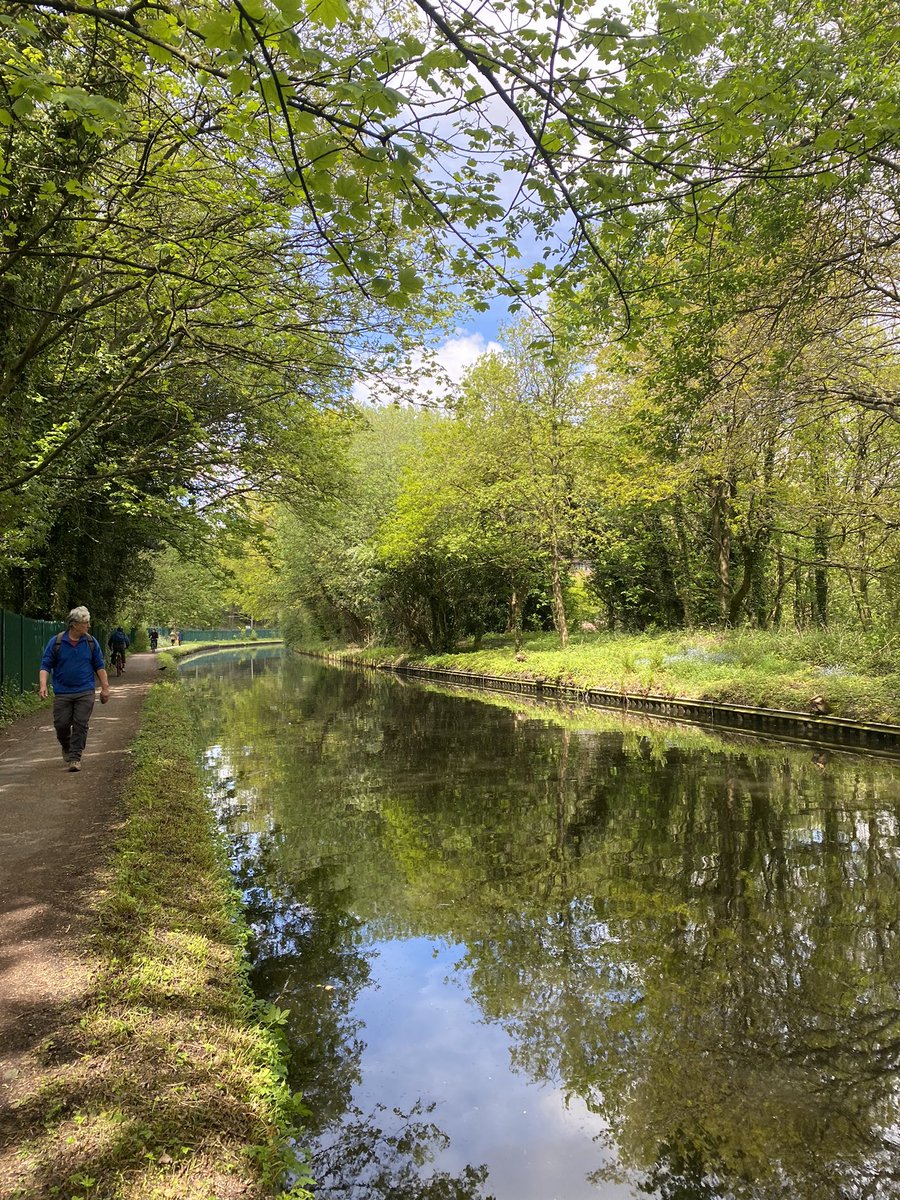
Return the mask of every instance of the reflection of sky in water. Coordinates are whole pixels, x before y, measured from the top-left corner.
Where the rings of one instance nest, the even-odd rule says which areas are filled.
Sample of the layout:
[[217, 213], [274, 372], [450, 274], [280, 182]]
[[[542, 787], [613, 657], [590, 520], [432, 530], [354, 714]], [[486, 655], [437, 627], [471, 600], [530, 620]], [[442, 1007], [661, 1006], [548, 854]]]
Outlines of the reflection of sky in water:
[[629, 1186], [589, 1184], [587, 1175], [610, 1159], [593, 1139], [604, 1131], [604, 1122], [577, 1099], [567, 1108], [561, 1091], [529, 1082], [525, 1076], [510, 1073], [510, 1041], [500, 1026], [481, 1022], [477, 1008], [469, 1001], [465, 972], [454, 969], [464, 950], [421, 938], [377, 944], [377, 955], [371, 960], [372, 984], [361, 993], [353, 1011], [366, 1024], [361, 1033], [367, 1045], [362, 1060], [363, 1081], [353, 1097], [364, 1111], [378, 1102], [407, 1109], [418, 1099], [437, 1102], [432, 1118], [450, 1138], [450, 1147], [438, 1157], [435, 1166], [456, 1173], [467, 1164], [486, 1163], [490, 1171], [484, 1193], [506, 1200], [622, 1200], [635, 1194]]
[[[208, 673], [207, 765], [258, 940], [261, 994], [290, 1010], [297, 1079], [315, 1114], [323, 1200], [476, 1195], [464, 1169], [484, 1164], [489, 1175], [477, 1194], [502, 1200], [637, 1200], [637, 1182], [675, 1200], [743, 1195], [758, 1200], [857, 1200], [893, 1196], [896, 1099], [891, 1073], [895, 1043], [897, 796], [894, 768], [838, 756], [824, 770], [797, 757], [707, 751], [665, 740], [666, 751], [591, 730], [570, 735], [532, 717], [297, 663], [280, 675], [242, 667], [219, 683]], [[591, 1181], [611, 1161], [603, 1120], [555, 1088], [556, 1077], [610, 1105], [606, 1112], [634, 1164], [633, 1186]], [[423, 1188], [405, 1186], [429, 1144], [438, 1156], [420, 1168]], [[477, 1001], [471, 994], [464, 942], [470, 942]], [[485, 1024], [480, 1005], [510, 1022]], [[381, 942], [402, 930], [420, 936]]]

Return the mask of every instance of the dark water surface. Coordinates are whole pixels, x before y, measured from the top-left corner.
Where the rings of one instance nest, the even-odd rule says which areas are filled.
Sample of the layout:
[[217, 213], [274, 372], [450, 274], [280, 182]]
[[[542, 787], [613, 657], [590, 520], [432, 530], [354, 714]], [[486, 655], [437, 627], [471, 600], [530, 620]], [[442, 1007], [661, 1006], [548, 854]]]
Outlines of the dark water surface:
[[898, 877], [900, 766], [897, 762], [756, 741], [726, 743], [706, 731], [571, 709], [542, 709], [511, 697], [456, 695], [372, 673], [347, 672], [266, 651], [231, 651], [184, 663], [205, 737], [211, 786], [233, 842], [234, 864], [253, 922], [256, 992], [288, 1012], [293, 1085], [305, 1094], [319, 1195], [330, 1200], [574, 1200], [758, 1198], [787, 1200], [900, 1197], [900, 978]]

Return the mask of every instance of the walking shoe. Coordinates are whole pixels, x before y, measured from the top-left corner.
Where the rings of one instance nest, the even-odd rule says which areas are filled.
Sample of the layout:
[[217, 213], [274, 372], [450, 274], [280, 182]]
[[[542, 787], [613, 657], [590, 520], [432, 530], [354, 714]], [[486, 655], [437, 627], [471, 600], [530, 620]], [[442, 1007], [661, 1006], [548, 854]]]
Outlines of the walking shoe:
[[68, 768], [70, 772], [77, 772], [81, 770], [81, 761], [72, 759], [69, 764], [69, 768]]

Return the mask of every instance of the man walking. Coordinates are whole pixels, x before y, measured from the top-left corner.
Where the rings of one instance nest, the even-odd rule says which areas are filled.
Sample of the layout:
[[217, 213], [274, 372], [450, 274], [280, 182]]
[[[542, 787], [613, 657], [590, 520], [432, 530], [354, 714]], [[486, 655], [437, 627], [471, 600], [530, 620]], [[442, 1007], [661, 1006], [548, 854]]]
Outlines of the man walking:
[[89, 634], [90, 613], [82, 606], [70, 610], [67, 619], [67, 632], [53, 637], [46, 645], [41, 663], [39, 692], [42, 699], [48, 696], [48, 683], [51, 673], [54, 694], [53, 723], [69, 771], [80, 771], [82, 755], [85, 747], [89, 722], [95, 699], [94, 674], [99, 678], [102, 704], [109, 699], [110, 689], [102, 652], [97, 640]]

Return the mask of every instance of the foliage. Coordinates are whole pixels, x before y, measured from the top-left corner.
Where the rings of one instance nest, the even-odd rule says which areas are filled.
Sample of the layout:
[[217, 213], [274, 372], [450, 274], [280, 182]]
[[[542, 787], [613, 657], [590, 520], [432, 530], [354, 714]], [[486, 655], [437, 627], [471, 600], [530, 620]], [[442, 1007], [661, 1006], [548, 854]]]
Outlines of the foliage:
[[[733, 378], [722, 355], [737, 352], [736, 332], [715, 352], [707, 346], [709, 378], [686, 389], [678, 374], [684, 365], [671, 334], [658, 334], [655, 354], [618, 347], [597, 354], [586, 371], [571, 348], [545, 365], [535, 328], [524, 324], [507, 335], [508, 350], [477, 362], [445, 416], [422, 425], [421, 446], [379, 508], [351, 530], [340, 524], [339, 546], [312, 521], [295, 521], [294, 543], [320, 563], [313, 592], [324, 598], [338, 583], [338, 565], [346, 554], [366, 569], [366, 618], [343, 625], [327, 619], [289, 631], [292, 638], [308, 641], [313, 631], [359, 643], [373, 637], [450, 651], [460, 639], [552, 621], [564, 644], [573, 615], [608, 631], [691, 626], [759, 627], [861, 626], [889, 636], [897, 621], [895, 578], [900, 522], [900, 425], [848, 399], [794, 398], [778, 368], [779, 348], [743, 341], [744, 370]], [[789, 367], [795, 386], [816, 354], [812, 350]], [[575, 569], [581, 572], [580, 599], [570, 588]], [[296, 548], [282, 551], [286, 562], [297, 556]]]
[[185, 559], [172, 549], [159, 553], [152, 562], [152, 583], [131, 601], [137, 622], [161, 626], [192, 627], [215, 626], [221, 621], [226, 605], [226, 585], [222, 573], [215, 564], [206, 564], [195, 559]]
[[539, 591], [547, 601], [563, 646], [569, 638], [564, 596], [570, 564], [583, 539], [583, 500], [579, 468], [586, 458], [585, 397], [576, 379], [577, 361], [561, 356], [545, 363], [536, 344], [538, 327], [524, 323], [509, 332], [507, 353], [484, 357], [470, 370], [453, 405], [453, 420], [438, 426], [429, 437], [424, 452], [408, 474], [383, 541], [391, 579], [399, 581], [406, 616], [391, 623], [418, 644], [447, 650], [458, 636], [507, 627], [521, 629], [528, 596]]
[[[246, 515], [251, 492], [286, 506], [293, 561], [304, 563], [286, 605], [303, 628], [341, 628], [355, 641], [382, 632], [444, 645], [461, 633], [521, 623], [527, 600], [548, 607], [563, 644], [569, 634], [564, 592], [572, 563], [587, 558], [606, 626], [876, 623], [896, 615], [897, 445], [898, 44], [885, 0], [809, 4], [665, 1], [602, 14], [581, 0], [554, 11], [530, 0], [495, 0], [484, 10], [433, 0], [351, 11], [344, 1], [171, 4], [120, 11], [72, 0], [14, 4], [2, 19], [0, 317], [8, 337], [0, 352], [0, 600], [39, 615], [87, 598], [101, 619], [146, 582], [147, 555], [172, 546], [186, 555]], [[484, 308], [490, 286], [530, 309], [538, 324], [507, 347], [507, 361], [478, 368], [495, 413], [453, 405], [453, 421], [468, 425], [472, 504], [452, 503], [452, 470], [421, 477], [390, 521], [387, 497], [367, 529], [342, 539], [342, 444], [349, 383], [363, 366], [401, 348], [455, 296]], [[246, 578], [237, 588], [270, 609], [276, 591]], [[533, 260], [515, 272], [525, 238], [535, 240]]]
[[100, 618], [111, 615], [122, 596], [146, 584], [146, 552], [172, 545], [187, 553], [244, 512], [244, 497], [254, 488], [298, 504], [326, 484], [346, 370], [373, 326], [372, 307], [356, 290], [322, 285], [328, 249], [314, 230], [293, 221], [294, 201], [275, 164], [258, 155], [252, 127], [230, 116], [223, 97], [198, 91], [197, 81], [138, 53], [131, 36], [102, 19], [34, 10], [30, 17], [18, 11], [4, 21], [6, 119], [3, 125], [3, 254], [0, 258], [0, 306], [6, 336], [0, 357], [0, 539], [6, 564], [0, 587], [20, 612], [58, 611], [86, 598]]
[[424, 430], [434, 424], [435, 417], [394, 406], [370, 409], [359, 416], [346, 451], [346, 471], [340, 487], [305, 514], [282, 513], [276, 528], [276, 550], [283, 565], [282, 599], [285, 636], [309, 637], [312, 633], [339, 636], [351, 642], [365, 642], [387, 625], [382, 617], [383, 567], [377, 546], [382, 524], [392, 514], [405, 469], [420, 451]]
[[48, 707], [49, 701], [43, 700], [33, 691], [22, 693], [8, 685], [0, 691], [0, 729], [1, 729], [38, 708]]

